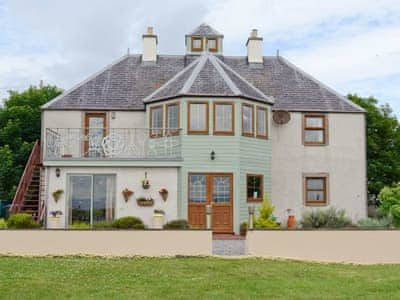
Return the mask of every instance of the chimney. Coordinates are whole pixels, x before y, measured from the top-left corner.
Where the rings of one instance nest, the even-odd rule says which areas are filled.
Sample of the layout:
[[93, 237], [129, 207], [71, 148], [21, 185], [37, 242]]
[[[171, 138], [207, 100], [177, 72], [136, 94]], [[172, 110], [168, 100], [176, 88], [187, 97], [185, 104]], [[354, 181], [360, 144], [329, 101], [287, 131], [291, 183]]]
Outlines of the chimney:
[[247, 51], [248, 63], [263, 63], [263, 59], [262, 44], [263, 39], [262, 37], [258, 37], [258, 34], [257, 29], [253, 29], [251, 32], [246, 44], [247, 48]]
[[142, 61], [145, 62], [153, 62], [155, 63], [157, 59], [157, 41], [158, 43], [157, 35], [155, 35], [153, 31], [153, 27], [148, 27], [146, 33], [142, 35], [143, 41], [143, 50]]

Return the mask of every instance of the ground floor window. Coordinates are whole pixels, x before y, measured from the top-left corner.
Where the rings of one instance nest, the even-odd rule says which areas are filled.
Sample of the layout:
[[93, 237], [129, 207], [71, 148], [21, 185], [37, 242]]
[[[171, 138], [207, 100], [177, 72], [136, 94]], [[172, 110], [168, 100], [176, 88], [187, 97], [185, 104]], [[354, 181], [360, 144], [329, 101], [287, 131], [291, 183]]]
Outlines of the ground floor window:
[[102, 174], [90, 175], [69, 175], [69, 189], [68, 193], [69, 197], [69, 224], [71, 225], [75, 223], [84, 223], [92, 225], [97, 222], [106, 221], [110, 221], [114, 219], [115, 201], [115, 175], [106, 175]]
[[247, 201], [250, 202], [261, 202], [263, 199], [263, 175], [259, 174], [247, 174], [246, 181], [247, 179]]
[[305, 204], [309, 206], [317, 206], [326, 205], [328, 202], [328, 191], [327, 193], [328, 187], [328, 176], [324, 174], [322, 175], [319, 174], [315, 175], [304, 175], [304, 192]]

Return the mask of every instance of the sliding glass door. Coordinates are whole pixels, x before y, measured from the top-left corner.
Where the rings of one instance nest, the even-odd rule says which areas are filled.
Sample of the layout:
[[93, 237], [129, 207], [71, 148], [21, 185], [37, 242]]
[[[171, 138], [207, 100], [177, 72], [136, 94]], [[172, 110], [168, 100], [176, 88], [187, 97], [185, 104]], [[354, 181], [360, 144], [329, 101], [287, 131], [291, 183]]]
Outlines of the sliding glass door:
[[69, 224], [83, 223], [91, 225], [97, 222], [110, 221], [114, 219], [115, 201], [115, 175], [102, 175], [104, 174], [88, 175], [69, 175]]

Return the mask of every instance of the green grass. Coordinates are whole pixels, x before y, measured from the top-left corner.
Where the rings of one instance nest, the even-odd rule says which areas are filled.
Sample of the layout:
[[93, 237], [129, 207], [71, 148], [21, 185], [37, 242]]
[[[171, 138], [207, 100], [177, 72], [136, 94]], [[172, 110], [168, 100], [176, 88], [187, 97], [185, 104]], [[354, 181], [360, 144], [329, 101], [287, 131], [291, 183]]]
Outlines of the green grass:
[[0, 257], [0, 299], [154, 299], [315, 299], [351, 299], [355, 298], [372, 299], [400, 299], [400, 265], [381, 265], [367, 266], [332, 264], [324, 264], [277, 260], [249, 259], [193, 258], [123, 258], [67, 257], [45, 258]]

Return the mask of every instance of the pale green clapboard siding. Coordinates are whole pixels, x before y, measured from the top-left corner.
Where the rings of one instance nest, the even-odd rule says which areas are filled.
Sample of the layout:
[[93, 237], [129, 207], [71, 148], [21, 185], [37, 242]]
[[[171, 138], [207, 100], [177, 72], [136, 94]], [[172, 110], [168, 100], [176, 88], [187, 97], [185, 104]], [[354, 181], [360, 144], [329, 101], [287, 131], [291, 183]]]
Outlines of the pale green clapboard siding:
[[[235, 136], [215, 136], [212, 134], [213, 126], [213, 103], [214, 99], [200, 98], [182, 98], [174, 100], [162, 102], [165, 105], [172, 102], [180, 102], [180, 125], [183, 130], [181, 138], [183, 161], [178, 173], [179, 178], [178, 183], [178, 195], [180, 195], [180, 199], [178, 199], [178, 214], [179, 218], [187, 219], [187, 211], [188, 203], [187, 199], [188, 183], [188, 173], [195, 172], [213, 173], [220, 172], [233, 173], [234, 179], [234, 229], [237, 234], [239, 230], [240, 223], [248, 220], [248, 205], [254, 205], [247, 203], [246, 190], [246, 174], [264, 174], [264, 191], [268, 193], [270, 192], [271, 147], [270, 140], [260, 139], [252, 137], [243, 137], [241, 134], [241, 104], [246, 103], [268, 107], [269, 116], [268, 120], [270, 124], [270, 110], [269, 106], [250, 101], [239, 99], [218, 99], [214, 101], [234, 102], [235, 110]], [[209, 101], [209, 135], [187, 135], [187, 101]], [[211, 151], [215, 151], [215, 159], [213, 162], [210, 158]], [[149, 119], [148, 114], [150, 110], [147, 108], [147, 123]], [[164, 105], [164, 127], [166, 111]]]

